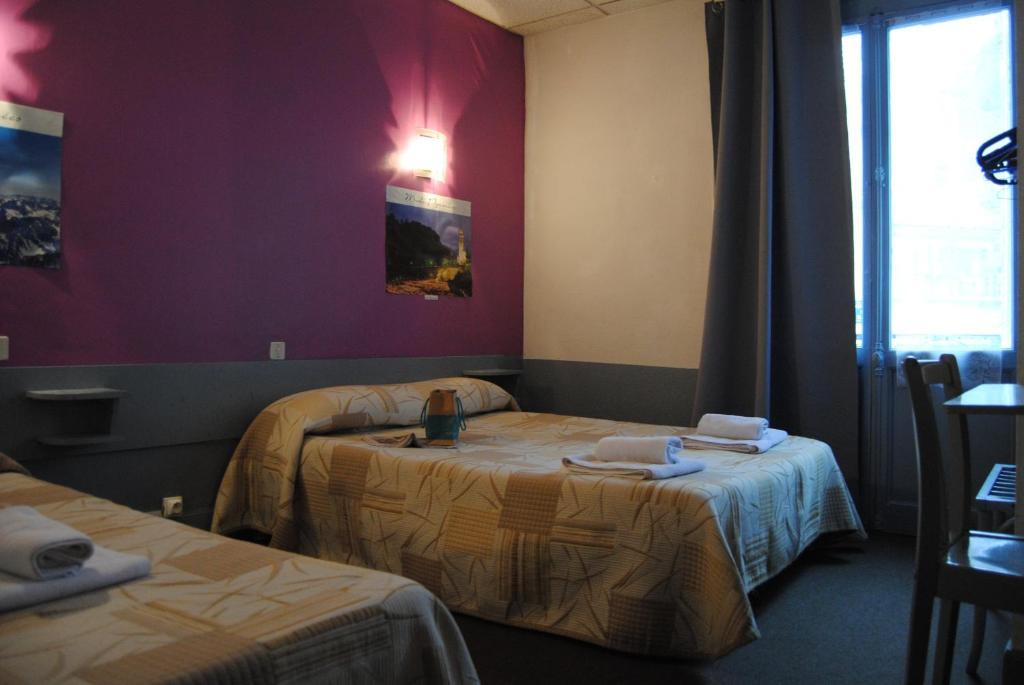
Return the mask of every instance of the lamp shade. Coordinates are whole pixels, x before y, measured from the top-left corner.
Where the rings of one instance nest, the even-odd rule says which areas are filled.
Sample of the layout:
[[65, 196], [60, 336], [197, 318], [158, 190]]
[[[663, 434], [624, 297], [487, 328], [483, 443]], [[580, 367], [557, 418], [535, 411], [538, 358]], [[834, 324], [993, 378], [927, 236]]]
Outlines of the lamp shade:
[[447, 164], [447, 141], [445, 135], [437, 131], [429, 129], [418, 129], [417, 134], [410, 143], [406, 152], [403, 167], [411, 170], [416, 176], [438, 180], [444, 180]]

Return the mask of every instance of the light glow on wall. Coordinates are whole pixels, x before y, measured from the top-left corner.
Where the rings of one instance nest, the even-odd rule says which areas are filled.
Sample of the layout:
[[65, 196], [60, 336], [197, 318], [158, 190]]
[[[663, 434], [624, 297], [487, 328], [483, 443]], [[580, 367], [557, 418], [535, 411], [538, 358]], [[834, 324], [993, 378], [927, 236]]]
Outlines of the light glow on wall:
[[36, 0], [11, 0], [10, 2], [0, 3], [0, 99], [16, 99], [26, 103], [34, 103], [39, 93], [39, 84], [19, 62], [20, 56], [43, 49], [48, 45], [52, 33], [50, 29], [28, 21], [22, 17], [34, 4]]
[[400, 165], [403, 170], [410, 171], [417, 176], [443, 182], [446, 176], [448, 164], [447, 139], [445, 135], [432, 129], [418, 129], [417, 134], [408, 144], [402, 156]]

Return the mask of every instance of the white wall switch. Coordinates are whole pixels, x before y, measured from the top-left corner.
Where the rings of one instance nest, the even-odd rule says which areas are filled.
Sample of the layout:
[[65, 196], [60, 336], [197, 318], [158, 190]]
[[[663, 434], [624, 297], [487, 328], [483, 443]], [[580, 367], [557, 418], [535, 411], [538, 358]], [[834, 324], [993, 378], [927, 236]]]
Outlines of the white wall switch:
[[270, 348], [269, 355], [271, 360], [283, 360], [286, 358], [285, 343], [284, 341], [275, 341], [270, 343]]
[[0, 361], [4, 361], [9, 359], [9, 336], [0, 336]]

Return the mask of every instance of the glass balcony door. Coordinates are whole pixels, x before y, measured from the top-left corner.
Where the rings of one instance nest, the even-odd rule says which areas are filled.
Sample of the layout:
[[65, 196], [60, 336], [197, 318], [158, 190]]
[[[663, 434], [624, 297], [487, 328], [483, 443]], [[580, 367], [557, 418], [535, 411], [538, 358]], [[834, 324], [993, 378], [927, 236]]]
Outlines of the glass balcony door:
[[846, 17], [843, 45], [854, 204], [857, 341], [862, 368], [862, 455], [873, 496], [868, 504], [874, 525], [886, 529], [911, 531], [916, 519], [916, 471], [909, 405], [895, 368], [901, 353], [987, 350], [998, 360], [1014, 347], [1013, 228], [1014, 208], [1011, 192], [984, 179], [975, 159], [979, 145], [1013, 126], [1011, 12], [1003, 2], [949, 4], [920, 11], [900, 1], [901, 11], [865, 17]]

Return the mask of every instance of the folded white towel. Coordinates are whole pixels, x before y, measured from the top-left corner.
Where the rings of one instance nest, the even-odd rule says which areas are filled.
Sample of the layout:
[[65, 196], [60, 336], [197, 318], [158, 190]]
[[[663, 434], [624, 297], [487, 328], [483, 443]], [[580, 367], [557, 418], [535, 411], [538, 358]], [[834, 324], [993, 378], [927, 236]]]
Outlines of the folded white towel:
[[594, 455], [594, 460], [607, 462], [620, 461], [661, 464], [671, 463], [683, 448], [681, 439], [674, 436], [662, 437], [606, 437], [599, 440], [596, 447]]
[[52, 520], [28, 506], [11, 506], [0, 509], [0, 571], [27, 579], [40, 580], [55, 578], [77, 572], [93, 553], [93, 544], [88, 536], [58, 521]]
[[782, 430], [769, 428], [761, 440], [741, 440], [729, 439], [694, 433], [682, 437], [685, 448], [695, 450], [723, 450], [751, 454], [762, 453], [782, 442], [788, 437], [788, 433]]
[[577, 473], [608, 475], [614, 475], [649, 480], [671, 478], [701, 471], [705, 468], [705, 463], [701, 460], [685, 458], [677, 458], [669, 463], [645, 463], [621, 461], [596, 461], [589, 455], [579, 455], [563, 458], [563, 465], [570, 471]]
[[150, 571], [149, 559], [140, 556], [124, 554], [95, 545], [93, 553], [78, 572], [62, 577], [46, 580], [26, 580], [0, 571], [0, 612], [21, 608], [117, 584], [148, 575]]
[[708, 413], [702, 416], [695, 431], [698, 434], [736, 440], [762, 440], [769, 427], [769, 423], [765, 418], [740, 416]]

